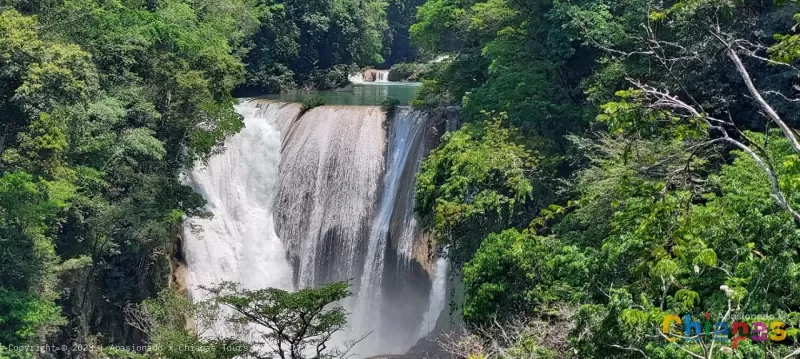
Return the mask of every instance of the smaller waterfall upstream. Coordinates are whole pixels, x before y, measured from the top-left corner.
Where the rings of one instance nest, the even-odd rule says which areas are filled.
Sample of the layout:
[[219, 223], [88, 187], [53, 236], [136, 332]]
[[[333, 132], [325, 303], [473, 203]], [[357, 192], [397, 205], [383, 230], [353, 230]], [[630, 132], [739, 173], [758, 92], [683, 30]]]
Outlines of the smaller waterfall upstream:
[[365, 70], [356, 74], [351, 75], [349, 78], [350, 82], [354, 84], [377, 83], [389, 83], [389, 70], [375, 70], [371, 69], [369, 70]]
[[387, 82], [389, 81], [388, 76], [389, 72], [387, 69], [386, 71], [382, 70], [380, 71], [375, 71], [375, 82]]

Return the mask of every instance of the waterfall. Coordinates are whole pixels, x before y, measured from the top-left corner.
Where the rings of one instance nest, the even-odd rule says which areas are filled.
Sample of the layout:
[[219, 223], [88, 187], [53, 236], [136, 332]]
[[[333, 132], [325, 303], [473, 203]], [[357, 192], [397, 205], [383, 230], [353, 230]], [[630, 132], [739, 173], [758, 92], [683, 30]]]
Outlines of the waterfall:
[[335, 280], [345, 280], [358, 277], [363, 267], [364, 249], [369, 231], [369, 225], [377, 206], [381, 178], [384, 166], [385, 134], [383, 127], [383, 114], [378, 107], [326, 106], [312, 109], [293, 124], [284, 142], [283, 159], [280, 166], [280, 183], [275, 205], [278, 234], [286, 242], [289, 255], [293, 262], [297, 286], [302, 288], [315, 286]]
[[384, 83], [384, 84], [389, 82], [389, 70], [379, 70], [369, 69], [349, 76], [349, 81], [354, 84], [377, 83]]
[[427, 336], [435, 328], [437, 320], [439, 316], [445, 308], [449, 265], [446, 259], [442, 258], [438, 258], [436, 265], [436, 271], [434, 277], [431, 293], [429, 299], [428, 308], [424, 315], [420, 333], [421, 337]]
[[445, 292], [437, 287], [447, 264], [434, 261], [430, 251], [429, 235], [418, 229], [413, 213], [413, 192], [415, 177], [423, 158], [437, 143], [445, 127], [444, 118], [433, 118], [428, 113], [400, 107], [389, 119], [380, 108], [372, 106], [321, 106], [302, 114], [297, 104], [248, 102], [236, 108], [245, 118], [245, 129], [226, 143], [224, 152], [211, 158], [207, 165], [196, 168], [189, 177], [189, 182], [208, 202], [207, 208], [214, 218], [190, 218], [185, 221], [184, 249], [188, 272], [186, 280], [193, 298], [203, 297], [197, 286], [235, 280], [250, 288], [275, 287], [293, 289], [314, 287], [334, 281], [350, 281], [354, 295], [343, 303], [350, 314], [348, 322], [352, 328], [334, 339], [340, 342], [372, 332], [355, 350], [359, 356], [406, 352], [422, 335], [421, 331], [436, 320], [445, 300]]
[[282, 119], [294, 116], [299, 112], [299, 107], [276, 104], [269, 104], [262, 106], [241, 105], [236, 108], [245, 118], [245, 129], [233, 137], [226, 143], [224, 152], [211, 158], [206, 166], [199, 166], [187, 177], [191, 186], [207, 200], [206, 211], [213, 213], [213, 218], [189, 218], [184, 221], [184, 256], [188, 265], [187, 282], [191, 296], [196, 299], [204, 298], [205, 292], [197, 286], [209, 286], [226, 281], [237, 282], [250, 289], [273, 287], [288, 289], [292, 287], [290, 266], [285, 258], [285, 250], [275, 231], [272, 210], [272, 206], [278, 181], [278, 167], [280, 159], [281, 135], [274, 125]]
[[389, 71], [387, 70], [376, 70], [375, 73], [375, 82], [388, 82], [388, 75]]
[[[372, 225], [368, 242], [365, 267], [361, 277], [360, 286], [354, 311], [358, 320], [357, 327], [364, 328], [377, 328], [382, 337], [401, 338], [405, 333], [397, 333], [394, 327], [404, 327], [396, 322], [407, 318], [408, 313], [399, 313], [398, 318], [386, 318], [384, 308], [382, 281], [384, 275], [395, 276], [402, 273], [396, 270], [385, 274], [386, 251], [389, 239], [390, 225], [396, 205], [404, 170], [408, 165], [416, 167], [416, 163], [409, 163], [410, 155], [414, 154], [413, 144], [418, 144], [427, 129], [427, 116], [417, 111], [404, 108], [399, 110], [390, 123], [389, 144], [387, 155], [388, 160], [385, 173], [377, 217]], [[376, 342], [380, 347], [404, 350], [401, 343], [406, 340]], [[408, 252], [397, 252], [404, 258], [411, 257], [411, 245], [403, 249]], [[409, 337], [408, 341], [418, 339]], [[409, 228], [412, 223], [405, 223]], [[416, 162], [417, 158], [411, 158]]]

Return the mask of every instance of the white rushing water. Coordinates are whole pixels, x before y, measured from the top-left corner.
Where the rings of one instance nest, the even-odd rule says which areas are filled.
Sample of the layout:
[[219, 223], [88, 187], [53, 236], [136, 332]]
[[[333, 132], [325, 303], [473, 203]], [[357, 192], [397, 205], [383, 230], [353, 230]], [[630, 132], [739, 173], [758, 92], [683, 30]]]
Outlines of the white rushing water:
[[384, 84], [389, 83], [389, 70], [375, 70], [369, 69], [349, 76], [349, 81], [354, 84], [362, 84], [379, 83]]
[[425, 140], [430, 133], [427, 114], [402, 107], [391, 120], [376, 106], [326, 106], [314, 108], [299, 117], [299, 105], [249, 102], [236, 107], [245, 119], [245, 128], [226, 142], [225, 151], [212, 157], [206, 166], [198, 166], [188, 177], [189, 182], [208, 202], [206, 209], [213, 214], [213, 218], [190, 218], [185, 221], [183, 250], [188, 269], [186, 281], [193, 299], [203, 298], [204, 292], [197, 286], [209, 286], [225, 281], [235, 281], [250, 289], [276, 287], [289, 290], [314, 287], [334, 281], [351, 281], [354, 296], [344, 303], [349, 315], [350, 330], [334, 339], [339, 342], [373, 332], [355, 349], [359, 356], [404, 352], [431, 329], [446, 301], [445, 279], [447, 272], [446, 262], [429, 263], [428, 257], [413, 253], [416, 248], [427, 248], [427, 239], [422, 237], [413, 216], [413, 192], [414, 176], [431, 143]]
[[191, 186], [207, 200], [206, 210], [213, 214], [213, 218], [188, 218], [184, 223], [184, 256], [188, 264], [187, 283], [191, 296], [196, 299], [203, 298], [205, 293], [198, 286], [209, 286], [226, 281], [237, 282], [250, 289], [272, 287], [292, 289], [291, 269], [285, 258], [285, 251], [282, 243], [276, 234], [272, 217], [272, 206], [278, 181], [278, 168], [280, 160], [281, 136], [269, 119], [282, 110], [279, 104], [271, 104], [261, 108], [245, 104], [236, 107], [245, 119], [245, 128], [226, 143], [224, 152], [211, 158], [206, 166], [199, 165], [189, 176]]
[[[424, 116], [409, 116], [410, 110], [403, 108], [390, 124], [388, 156], [388, 160], [382, 187], [382, 192], [380, 200], [379, 211], [371, 229], [367, 248], [366, 261], [357, 298], [358, 302], [355, 308], [356, 317], [360, 322], [358, 327], [382, 327], [381, 305], [383, 305], [382, 290], [381, 286], [384, 273], [385, 255], [387, 248], [390, 225], [401, 183], [403, 173], [408, 163], [409, 155], [413, 152], [412, 143], [422, 135], [426, 129]], [[409, 245], [408, 252], [402, 254], [409, 257], [411, 249]]]
[[377, 204], [384, 165], [385, 131], [382, 125], [384, 116], [378, 107], [357, 106], [325, 106], [312, 109], [293, 124], [285, 139], [275, 211], [278, 233], [287, 243], [289, 254], [294, 261], [298, 286], [305, 289], [332, 281], [354, 279], [360, 275], [363, 267], [366, 226], [373, 217]]
[[447, 295], [446, 293], [447, 289], [449, 264], [445, 258], [439, 258], [436, 263], [436, 268], [427, 310], [424, 315], [420, 332], [421, 337], [426, 336], [432, 332], [440, 315], [445, 308]]

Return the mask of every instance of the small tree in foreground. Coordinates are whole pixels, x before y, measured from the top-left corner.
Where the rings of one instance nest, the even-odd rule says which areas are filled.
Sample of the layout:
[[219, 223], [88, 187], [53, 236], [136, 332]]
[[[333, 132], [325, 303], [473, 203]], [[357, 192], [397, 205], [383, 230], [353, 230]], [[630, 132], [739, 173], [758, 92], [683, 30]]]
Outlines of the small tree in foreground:
[[157, 297], [149, 299], [138, 305], [130, 305], [125, 308], [126, 319], [129, 325], [142, 331], [146, 336], [147, 351], [143, 355], [113, 347], [102, 348], [102, 356], [107, 358], [130, 359], [220, 359], [249, 358], [253, 347], [242, 340], [218, 335], [216, 325], [223, 318], [218, 306], [210, 302], [193, 303], [191, 299], [172, 289], [167, 289], [160, 292]]
[[332, 336], [346, 327], [346, 313], [343, 307], [336, 303], [351, 294], [348, 283], [342, 282], [332, 283], [316, 289], [305, 289], [295, 292], [272, 288], [253, 290], [244, 289], [233, 283], [227, 282], [213, 288], [206, 288], [212, 295], [216, 303], [231, 308], [236, 314], [228, 320], [240, 324], [256, 324], [266, 329], [260, 336], [266, 346], [281, 359], [298, 359], [305, 358], [309, 355], [316, 359], [346, 358], [353, 355], [349, 352], [358, 343], [366, 337], [366, 335], [358, 339], [347, 341], [338, 347], [329, 347]]

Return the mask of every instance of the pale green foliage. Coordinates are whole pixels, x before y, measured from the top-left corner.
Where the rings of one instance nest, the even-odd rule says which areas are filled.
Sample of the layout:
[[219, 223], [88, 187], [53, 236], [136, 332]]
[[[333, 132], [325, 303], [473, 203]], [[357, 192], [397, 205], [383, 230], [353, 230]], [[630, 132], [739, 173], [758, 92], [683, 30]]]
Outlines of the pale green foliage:
[[162, 143], [152, 135], [156, 134], [151, 130], [143, 128], [138, 128], [134, 129], [128, 129], [123, 132], [120, 139], [120, 152], [130, 155], [137, 155], [149, 157], [156, 160], [162, 159], [166, 153]]
[[449, 240], [478, 229], [469, 236], [482, 236], [498, 226], [503, 227], [514, 218], [531, 196], [534, 190], [532, 179], [536, 164], [536, 157], [523, 146], [515, 142], [514, 131], [504, 127], [505, 114], [502, 114], [482, 123], [465, 125], [461, 130], [445, 135], [442, 146], [432, 152], [424, 162], [422, 171], [417, 176], [416, 198], [415, 207], [427, 226], [436, 230], [439, 240], [453, 250], [449, 254], [457, 256], [470, 255], [477, 245], [472, 238], [468, 240]]
[[[220, 338], [212, 335], [212, 326], [220, 324], [223, 318], [218, 307], [208, 302], [194, 303], [183, 295], [170, 290], [163, 290], [157, 297], [144, 301], [139, 308], [128, 310], [128, 321], [136, 327], [146, 331], [149, 338], [148, 350], [142, 358], [177, 359], [231, 359], [249, 353], [250, 345], [232, 338]], [[119, 351], [103, 353], [122, 358], [129, 356], [137, 357], [135, 353]], [[186, 324], [191, 320], [195, 327], [191, 331]]]
[[0, 264], [0, 321], [0, 341], [5, 344], [16, 344], [35, 343], [53, 332], [57, 326], [64, 323], [60, 310], [52, 301], [57, 296], [56, 281], [58, 258], [52, 241], [47, 232], [47, 224], [63, 206], [63, 202], [50, 200], [65, 195], [58, 193], [51, 193], [48, 184], [42, 181], [35, 181], [31, 175], [23, 172], [6, 172], [0, 178], [0, 254], [4, 259]]
[[468, 121], [480, 121], [484, 111], [507, 113], [511, 124], [518, 128], [526, 138], [526, 145], [548, 157], [541, 165], [547, 170], [556, 170], [563, 165], [559, 155], [566, 152], [564, 136], [572, 131], [578, 131], [588, 118], [586, 109], [580, 107], [579, 77], [586, 69], [577, 65], [582, 59], [570, 59], [574, 52], [564, 13], [565, 2], [540, 1], [524, 2], [501, 0], [481, 1], [429, 1], [419, 9], [416, 23], [411, 28], [411, 39], [424, 50], [431, 53], [452, 52], [458, 53], [421, 91], [414, 106], [461, 105], [463, 118]]
[[675, 138], [679, 140], [701, 138], [707, 136], [707, 129], [705, 125], [700, 119], [692, 118], [685, 119], [672, 113], [668, 110], [653, 109], [647, 106], [642, 90], [621, 90], [616, 92], [617, 101], [611, 101], [601, 105], [601, 112], [597, 117], [597, 121], [608, 125], [611, 134], [627, 134], [642, 137], [662, 136], [666, 138]]
[[18, 139], [19, 145], [18, 150], [11, 150], [5, 154], [7, 160], [12, 158], [18, 154], [29, 167], [35, 169], [37, 172], [45, 174], [51, 177], [56, 177], [59, 173], [64, 171], [63, 166], [62, 157], [66, 151], [68, 144], [65, 132], [65, 126], [56, 118], [45, 113], [40, 113], [37, 119], [31, 122], [26, 130], [18, 134]]
[[59, 104], [86, 100], [97, 85], [97, 76], [89, 54], [73, 44], [53, 44], [43, 49], [45, 50], [39, 55], [39, 61], [32, 64], [23, 76], [23, 83], [17, 89], [14, 98], [29, 110], [49, 111]]
[[289, 359], [302, 359], [310, 355], [317, 359], [336, 358], [347, 353], [351, 346], [346, 343], [340, 348], [333, 344], [331, 339], [334, 334], [346, 328], [347, 313], [339, 302], [350, 295], [349, 284], [342, 282], [332, 283], [318, 288], [306, 289], [290, 292], [275, 288], [269, 288], [254, 290], [243, 289], [237, 284], [227, 282], [213, 288], [208, 289], [213, 298], [212, 302], [232, 309], [236, 314], [228, 320], [242, 325], [253, 324], [264, 328], [264, 332], [260, 333], [260, 342], [270, 349], [269, 354]]
[[261, 2], [263, 11], [260, 15], [261, 27], [253, 39], [255, 47], [247, 56], [248, 77], [247, 82], [249, 90], [275, 92], [307, 88], [324, 89], [338, 87], [348, 83], [347, 76], [361, 66], [382, 64], [382, 35], [388, 28], [386, 9], [388, 5], [387, 0], [271, 0]]
[[456, 6], [454, 2], [443, 0], [433, 0], [427, 2], [419, 8], [416, 17], [416, 22], [410, 27], [411, 41], [419, 47], [431, 52], [444, 50], [448, 48], [448, 36], [454, 36], [463, 15], [464, 11]]
[[0, 74], [5, 82], [14, 79], [18, 79], [25, 70], [27, 70], [27, 66], [34, 61], [40, 51], [43, 44], [38, 38], [35, 28], [37, 24], [35, 18], [31, 17], [25, 17], [15, 11], [4, 11], [0, 13], [0, 66]]

